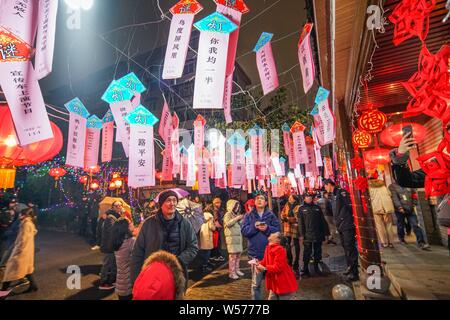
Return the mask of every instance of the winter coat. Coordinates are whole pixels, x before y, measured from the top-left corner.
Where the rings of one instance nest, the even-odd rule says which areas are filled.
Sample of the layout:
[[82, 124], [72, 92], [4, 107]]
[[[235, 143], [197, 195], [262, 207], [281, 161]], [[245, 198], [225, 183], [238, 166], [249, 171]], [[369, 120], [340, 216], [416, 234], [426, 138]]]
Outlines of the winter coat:
[[272, 243], [274, 244], [269, 244], [265, 250], [264, 257], [260, 264], [266, 268], [266, 289], [269, 290], [278, 295], [282, 295], [295, 293], [298, 289], [298, 284], [292, 268], [288, 265], [286, 249], [279, 244]]
[[392, 168], [394, 175], [395, 179], [399, 185], [405, 188], [423, 188], [425, 184], [425, 178], [426, 174], [422, 169], [412, 172], [408, 166], [409, 152], [408, 152], [401, 156], [397, 156], [397, 149], [395, 149], [390, 152], [390, 156], [392, 161]]
[[145, 262], [142, 270], [136, 280], [133, 287], [133, 300], [181, 300], [183, 299], [186, 286], [186, 280], [183, 269], [178, 259], [173, 255], [164, 251], [157, 251], [150, 256]]
[[103, 224], [101, 235], [100, 249], [102, 253], [104, 253], [109, 254], [114, 253], [113, 245], [112, 228], [115, 222], [120, 218], [120, 214], [119, 214], [112, 210], [108, 210], [107, 212], [107, 216]]
[[241, 229], [241, 224], [242, 220], [240, 220], [241, 215], [237, 215], [232, 211], [239, 202], [235, 200], [229, 200], [227, 203], [227, 211], [224, 217], [224, 230], [228, 253], [240, 253], [243, 251], [243, 247]]
[[204, 218], [205, 222], [202, 225], [200, 230], [199, 245], [199, 249], [202, 250], [209, 250], [213, 249], [214, 245], [213, 244], [213, 233], [216, 229], [214, 222], [214, 219], [212, 214], [208, 212], [204, 212]]
[[408, 188], [404, 188], [400, 186], [400, 185], [396, 183], [392, 183], [388, 188], [391, 194], [394, 206], [396, 211], [399, 212], [399, 209], [402, 208], [407, 212], [412, 213], [413, 211], [414, 203], [412, 197], [412, 190]]
[[[241, 231], [242, 235], [248, 239], [248, 256], [256, 258], [260, 260], [263, 258], [266, 247], [268, 243], [268, 237], [273, 233], [280, 232], [280, 224], [277, 218], [273, 212], [266, 208], [261, 218], [254, 207], [250, 213], [245, 215], [244, 219], [241, 226]], [[265, 232], [258, 230], [254, 224], [258, 221], [264, 221], [268, 227]]]
[[26, 217], [21, 223], [19, 233], [16, 239], [12, 253], [7, 262], [3, 281], [13, 281], [21, 279], [34, 272], [35, 238], [37, 231], [31, 217]]
[[350, 196], [347, 191], [336, 187], [334, 190], [331, 201], [332, 205], [333, 215], [336, 227], [339, 232], [343, 232], [356, 229], [355, 227]]
[[3, 240], [7, 249], [14, 245], [15, 242], [17, 238], [20, 228], [21, 224], [21, 220], [18, 218], [16, 218], [3, 233]]
[[318, 205], [305, 203], [305, 204], [301, 206], [298, 213], [298, 217], [300, 228], [300, 236], [303, 237], [304, 242], [321, 242], [325, 241], [325, 237], [330, 235], [327, 223], [325, 219], [321, 209]]
[[369, 191], [371, 199], [372, 210], [374, 214], [391, 214], [395, 212], [393, 203], [390, 192], [385, 185], [383, 181], [379, 180], [369, 180]]
[[[132, 254], [131, 271], [131, 279], [133, 284], [141, 270], [145, 260], [153, 253], [162, 249], [164, 240], [163, 227], [159, 215], [163, 215], [160, 210], [157, 215], [146, 219], [142, 226], [135, 243]], [[190, 222], [183, 217], [176, 211], [179, 220], [180, 242], [180, 252], [178, 258], [185, 269], [193, 261], [197, 254], [198, 248], [197, 236]]]
[[281, 213], [281, 218], [283, 226], [283, 235], [287, 237], [292, 237], [296, 239], [298, 238], [299, 231], [298, 218], [298, 211], [300, 207], [299, 205], [294, 205], [294, 207], [290, 213], [290, 204], [286, 203]]
[[115, 251], [116, 264], [117, 268], [116, 282], [115, 293], [120, 296], [128, 296], [132, 294], [132, 287], [130, 275], [131, 254], [135, 242], [135, 238], [131, 237], [124, 240], [119, 250]]
[[324, 197], [318, 200], [317, 205], [319, 205], [324, 215], [324, 216], [328, 216], [332, 217], [333, 215], [331, 201], [328, 199]]

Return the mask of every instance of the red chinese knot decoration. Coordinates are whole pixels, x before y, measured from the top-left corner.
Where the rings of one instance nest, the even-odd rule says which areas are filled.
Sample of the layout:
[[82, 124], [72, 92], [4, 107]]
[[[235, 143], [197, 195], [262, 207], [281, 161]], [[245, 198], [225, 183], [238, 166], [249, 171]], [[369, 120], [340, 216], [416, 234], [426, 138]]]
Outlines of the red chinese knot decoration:
[[352, 139], [353, 144], [357, 147], [362, 149], [367, 148], [370, 146], [373, 140], [372, 141], [372, 136], [368, 133], [364, 131], [360, 130], [356, 130], [353, 134]]
[[386, 115], [382, 112], [375, 109], [374, 110], [370, 110], [363, 113], [358, 120], [358, 125], [359, 129], [367, 132], [373, 134], [382, 131], [387, 121], [387, 119]]
[[396, 46], [416, 35], [422, 42], [426, 39], [429, 29], [430, 15], [436, 5], [436, 0], [402, 0], [394, 9], [392, 14], [389, 16], [389, 20], [395, 25], [393, 42]]
[[351, 159], [351, 164], [353, 168], [357, 170], [364, 169], [364, 161], [361, 157], [357, 156], [355, 158]]
[[361, 176], [353, 180], [354, 184], [356, 189], [364, 193], [368, 188], [368, 179]]

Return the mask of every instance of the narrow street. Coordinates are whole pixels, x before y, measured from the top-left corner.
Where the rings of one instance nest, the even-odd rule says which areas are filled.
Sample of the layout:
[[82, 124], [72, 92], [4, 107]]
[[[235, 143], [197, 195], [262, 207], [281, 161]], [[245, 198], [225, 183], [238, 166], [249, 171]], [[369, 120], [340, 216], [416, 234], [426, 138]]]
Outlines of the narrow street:
[[[36, 239], [36, 246], [39, 250], [36, 254], [36, 264], [35, 277], [39, 287], [39, 291], [33, 293], [12, 295], [8, 300], [117, 300], [113, 291], [98, 291], [99, 276], [102, 260], [102, 254], [98, 251], [91, 251], [90, 246], [85, 239], [72, 234], [40, 230]], [[208, 275], [199, 274], [195, 269], [190, 270], [190, 279], [186, 299], [193, 300], [250, 300], [251, 273], [245, 256], [241, 264], [245, 276], [236, 281], [228, 279], [227, 263], [217, 264], [215, 271]], [[323, 261], [327, 267], [327, 277], [312, 277], [300, 281], [299, 291], [294, 299], [301, 300], [313, 300], [332, 299], [331, 292], [334, 285], [345, 282], [338, 277], [338, 272], [345, 270], [343, 255], [339, 246], [325, 246], [324, 247], [324, 257]], [[67, 280], [70, 275], [66, 273], [68, 266], [79, 266], [81, 271], [81, 288], [72, 290], [67, 288]], [[18, 285], [14, 292], [19, 293], [27, 289], [26, 285]]]

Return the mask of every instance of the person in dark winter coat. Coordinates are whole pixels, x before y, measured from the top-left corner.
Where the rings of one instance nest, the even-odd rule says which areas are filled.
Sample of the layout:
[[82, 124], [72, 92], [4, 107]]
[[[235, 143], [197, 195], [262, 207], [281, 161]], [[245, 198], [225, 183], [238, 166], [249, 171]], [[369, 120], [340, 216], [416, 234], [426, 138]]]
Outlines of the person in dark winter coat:
[[160, 209], [156, 215], [145, 220], [141, 228], [135, 243], [132, 254], [131, 269], [131, 279], [133, 284], [139, 274], [146, 259], [153, 253], [160, 250], [163, 250], [173, 254], [177, 257], [185, 271], [185, 276], [187, 280], [187, 270], [188, 266], [194, 259], [198, 252], [197, 236], [190, 222], [186, 219], [175, 209], [178, 202], [178, 197], [175, 192], [168, 190], [159, 195], [159, 205]]
[[[298, 197], [294, 195], [290, 195], [287, 202], [283, 208], [281, 212], [281, 218], [283, 229], [283, 235], [286, 241], [286, 248], [289, 265], [291, 265], [297, 277], [299, 276], [299, 267], [300, 249], [299, 234], [298, 215], [298, 211], [300, 206]], [[292, 252], [292, 242], [294, 247], [295, 258], [293, 257]]]
[[322, 259], [322, 244], [326, 239], [329, 234], [328, 226], [321, 209], [319, 206], [313, 203], [314, 195], [315, 194], [307, 193], [304, 196], [304, 204], [299, 208], [298, 217], [300, 229], [300, 238], [304, 245], [303, 264], [303, 269], [301, 273], [303, 277], [310, 275], [309, 270], [309, 263], [311, 256], [314, 250], [314, 269], [316, 274], [323, 275], [319, 268], [319, 264]]
[[[268, 237], [273, 233], [280, 232], [280, 224], [277, 217], [267, 208], [267, 198], [265, 194], [259, 193], [255, 198], [255, 209], [245, 216], [241, 226], [242, 235], [248, 239], [248, 254], [249, 258], [258, 261], [263, 259], [265, 250], [268, 243]], [[263, 273], [257, 273], [256, 270], [254, 263], [252, 266], [252, 300], [262, 300], [261, 284], [264, 277]]]
[[103, 225], [101, 237], [101, 243], [100, 248], [101, 252], [105, 254], [103, 264], [101, 271], [101, 276], [99, 290], [110, 290], [114, 288], [113, 284], [116, 280], [116, 271], [117, 273], [113, 244], [113, 233], [112, 231], [114, 223], [119, 219], [124, 212], [123, 205], [121, 201], [115, 201], [112, 205], [111, 209], [107, 211], [107, 216]]
[[412, 227], [415, 234], [417, 242], [420, 247], [425, 250], [429, 248], [429, 244], [426, 244], [422, 230], [418, 224], [418, 220], [417, 216], [414, 211], [415, 204], [412, 198], [412, 190], [408, 188], [403, 188], [398, 184], [394, 182], [389, 187], [394, 205], [395, 209], [395, 213], [397, 217], [397, 231], [399, 239], [402, 243], [406, 243], [405, 238], [405, 230], [404, 220], [407, 219]]
[[337, 185], [331, 179], [327, 179], [323, 182], [327, 192], [331, 195], [333, 214], [337, 230], [339, 233], [346, 258], [348, 267], [344, 274], [348, 276], [348, 281], [356, 281], [359, 279], [358, 264], [358, 254], [356, 242], [356, 230], [351, 204], [350, 196], [347, 191], [346, 191], [335, 186]]
[[183, 300], [186, 288], [187, 281], [185, 277], [184, 271], [179, 259], [173, 254], [161, 250], [153, 253], [146, 260], [141, 271], [134, 284], [133, 291], [133, 300]]
[[134, 225], [128, 220], [124, 218], [120, 218], [113, 226], [113, 244], [117, 268], [116, 283], [115, 292], [118, 296], [118, 300], [132, 300], [132, 287], [130, 273], [131, 255], [135, 240], [133, 236]]
[[263, 260], [258, 264], [256, 266], [257, 271], [261, 273], [266, 272], [266, 289], [269, 290], [269, 300], [291, 300], [298, 289], [298, 284], [293, 271], [287, 261], [287, 256], [286, 249], [280, 245], [281, 239], [281, 235], [279, 232], [272, 234], [268, 237], [269, 244], [266, 248]]

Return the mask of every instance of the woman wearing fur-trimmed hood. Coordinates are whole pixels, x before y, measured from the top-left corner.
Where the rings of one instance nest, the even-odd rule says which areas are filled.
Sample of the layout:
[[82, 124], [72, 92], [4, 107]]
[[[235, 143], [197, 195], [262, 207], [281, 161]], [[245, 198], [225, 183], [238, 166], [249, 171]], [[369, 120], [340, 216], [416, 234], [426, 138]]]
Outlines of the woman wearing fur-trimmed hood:
[[135, 282], [133, 289], [133, 300], [183, 300], [186, 287], [186, 281], [182, 267], [176, 256], [165, 251], [158, 251], [150, 255], [144, 263], [142, 270]]

